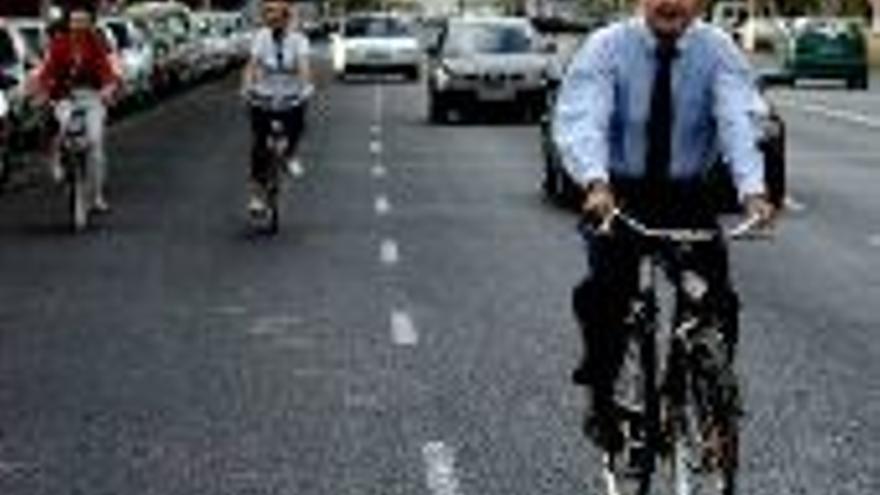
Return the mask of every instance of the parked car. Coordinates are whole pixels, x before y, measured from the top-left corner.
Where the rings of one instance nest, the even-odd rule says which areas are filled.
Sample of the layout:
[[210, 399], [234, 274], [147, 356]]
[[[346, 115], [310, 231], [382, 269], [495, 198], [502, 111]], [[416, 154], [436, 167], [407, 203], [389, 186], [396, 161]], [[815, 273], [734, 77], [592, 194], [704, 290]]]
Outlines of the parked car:
[[132, 5], [126, 9], [125, 14], [140, 29], [144, 32], [154, 54], [154, 86], [161, 91], [167, 91], [195, 81], [200, 76], [204, 67], [203, 56], [197, 37], [191, 10], [185, 5], [174, 2], [147, 2]]
[[210, 74], [218, 74], [224, 72], [234, 64], [238, 56], [238, 50], [236, 46], [235, 29], [235, 22], [228, 12], [211, 12], [203, 11], [195, 14], [196, 23], [208, 63]]
[[397, 15], [376, 13], [355, 15], [345, 19], [340, 30], [332, 36], [333, 65], [336, 73], [341, 77], [354, 73], [402, 73], [411, 81], [419, 78], [422, 61], [422, 55], [418, 40], [412, 26], [403, 18]]
[[843, 79], [849, 88], [858, 89], [868, 89], [869, 83], [867, 39], [862, 21], [820, 18], [802, 18], [793, 23], [788, 44], [783, 54], [783, 66], [791, 83], [804, 78]]
[[[19, 83], [14, 79], [0, 72], [0, 185], [5, 183], [9, 169], [8, 161], [10, 156], [10, 141], [12, 122], [11, 118], [9, 101], [6, 95], [8, 90]], [[0, 57], [4, 48], [0, 45]]]
[[735, 37], [737, 37], [737, 29], [743, 25], [749, 16], [748, 5], [746, 1], [742, 0], [723, 0], [715, 3], [712, 7], [709, 17], [709, 21]]
[[447, 122], [451, 111], [461, 112], [485, 104], [507, 104], [536, 119], [542, 113], [546, 99], [546, 73], [553, 61], [549, 51], [527, 18], [480, 17], [476, 18], [454, 18], [449, 20], [440, 35], [437, 44], [429, 49], [427, 82], [429, 97], [428, 119], [433, 122]]
[[116, 54], [123, 82], [123, 96], [128, 99], [144, 100], [153, 97], [154, 59], [153, 50], [142, 31], [130, 20], [124, 17], [106, 17], [99, 20], [99, 25], [104, 31], [107, 37], [111, 38]]
[[[753, 102], [752, 114], [760, 135], [758, 145], [765, 159], [765, 180], [771, 201], [778, 207], [782, 207], [785, 201], [787, 172], [786, 153], [786, 123], [762, 92], [756, 92]], [[547, 199], [566, 208], [579, 209], [585, 200], [583, 190], [572, 178], [563, 165], [560, 153], [553, 138], [552, 129], [552, 114], [560, 82], [557, 78], [549, 85], [547, 110], [541, 120], [541, 144], [544, 160], [541, 181], [542, 190]], [[713, 188], [712, 192], [715, 203], [722, 212], [734, 212], [739, 208], [737, 195], [726, 164], [720, 157], [707, 179], [709, 187]]]
[[24, 90], [25, 84], [39, 63], [39, 59], [36, 53], [29, 51], [28, 42], [20, 29], [15, 28], [11, 21], [0, 19], [0, 76], [8, 82], [4, 95], [8, 105], [8, 116], [9, 126], [7, 140], [14, 148], [23, 147], [40, 139], [45, 120], [43, 110], [40, 106], [34, 105], [32, 99], [26, 97]]
[[44, 56], [47, 45], [47, 40], [45, 22], [39, 18], [10, 18], [7, 21], [11, 29], [17, 33], [23, 43], [25, 54], [25, 61], [26, 65], [32, 68], [37, 66]]

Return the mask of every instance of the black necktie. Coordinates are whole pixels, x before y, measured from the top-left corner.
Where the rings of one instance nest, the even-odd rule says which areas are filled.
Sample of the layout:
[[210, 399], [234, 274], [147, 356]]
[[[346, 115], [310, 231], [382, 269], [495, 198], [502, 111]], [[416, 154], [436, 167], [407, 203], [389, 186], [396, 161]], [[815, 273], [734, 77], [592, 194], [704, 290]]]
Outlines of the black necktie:
[[656, 68], [652, 91], [650, 112], [647, 125], [648, 143], [646, 162], [646, 176], [650, 182], [667, 182], [670, 175], [671, 147], [673, 120], [672, 95], [672, 65], [678, 51], [674, 45], [660, 43], [656, 51]]

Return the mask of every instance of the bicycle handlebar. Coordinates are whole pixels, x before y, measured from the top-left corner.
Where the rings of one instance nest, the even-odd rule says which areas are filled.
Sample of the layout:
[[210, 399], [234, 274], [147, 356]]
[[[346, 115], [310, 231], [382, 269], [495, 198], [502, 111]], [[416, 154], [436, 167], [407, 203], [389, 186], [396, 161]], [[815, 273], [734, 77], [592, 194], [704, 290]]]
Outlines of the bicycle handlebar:
[[314, 94], [314, 87], [310, 84], [304, 86], [301, 92], [279, 95], [268, 94], [262, 93], [253, 87], [249, 88], [244, 91], [243, 98], [248, 105], [266, 109], [278, 111], [292, 108], [302, 104], [308, 100]]
[[609, 217], [603, 223], [593, 230], [602, 233], [611, 233], [613, 223], [618, 223], [624, 226], [641, 237], [677, 243], [691, 243], [710, 242], [718, 239], [735, 240], [768, 240], [772, 238], [772, 232], [762, 229], [758, 229], [761, 219], [751, 215], [730, 228], [720, 229], [694, 229], [684, 228], [676, 229], [656, 228], [650, 227], [619, 209], [615, 209]]

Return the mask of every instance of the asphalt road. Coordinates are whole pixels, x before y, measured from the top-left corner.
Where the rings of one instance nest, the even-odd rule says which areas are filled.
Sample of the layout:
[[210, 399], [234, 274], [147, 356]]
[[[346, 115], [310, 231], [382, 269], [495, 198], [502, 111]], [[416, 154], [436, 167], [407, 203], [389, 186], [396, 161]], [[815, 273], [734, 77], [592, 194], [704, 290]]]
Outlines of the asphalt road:
[[[0, 492], [4, 495], [214, 494], [381, 495], [527, 495], [598, 494], [597, 453], [579, 437], [582, 394], [567, 382], [579, 345], [568, 308], [569, 292], [584, 267], [573, 218], [541, 202], [537, 189], [540, 154], [536, 127], [508, 124], [429, 126], [425, 120], [425, 97], [422, 85], [368, 81], [327, 84], [312, 107], [304, 154], [307, 176], [288, 188], [281, 233], [275, 239], [254, 235], [246, 228], [244, 183], [249, 135], [232, 79], [199, 89], [119, 124], [110, 133], [113, 212], [84, 236], [67, 233], [62, 193], [44, 186], [0, 197]], [[746, 301], [740, 367], [748, 388], [742, 494], [866, 495], [880, 493], [880, 226], [880, 141], [874, 127], [801, 108], [806, 101], [880, 116], [880, 92], [863, 94], [827, 89], [773, 92], [788, 122], [793, 206], [775, 241], [735, 247], [736, 278]]]

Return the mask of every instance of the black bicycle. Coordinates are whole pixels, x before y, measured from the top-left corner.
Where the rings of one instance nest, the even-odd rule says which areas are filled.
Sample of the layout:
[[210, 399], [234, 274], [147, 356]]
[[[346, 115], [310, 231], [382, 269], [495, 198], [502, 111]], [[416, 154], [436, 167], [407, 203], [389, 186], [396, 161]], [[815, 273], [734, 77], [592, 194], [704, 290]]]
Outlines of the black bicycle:
[[64, 181], [67, 191], [72, 227], [75, 232], [83, 231], [88, 227], [90, 208], [89, 201], [93, 192], [89, 186], [88, 175], [89, 171], [88, 162], [92, 144], [88, 136], [87, 115], [88, 110], [85, 102], [75, 96], [63, 104], [69, 105], [69, 115], [61, 131], [60, 152], [61, 165], [64, 172]]
[[269, 162], [265, 172], [256, 185], [266, 205], [265, 210], [252, 212], [252, 219], [269, 232], [274, 234], [278, 232], [281, 212], [280, 203], [280, 195], [282, 183], [282, 171], [285, 167], [289, 155], [291, 144], [286, 134], [283, 116], [292, 109], [305, 105], [311, 93], [311, 87], [307, 87], [302, 91], [279, 96], [263, 94], [253, 90], [249, 91], [246, 95], [247, 104], [253, 109], [257, 109], [268, 115], [269, 120], [266, 134], [258, 137], [264, 151], [264, 155]]
[[[598, 227], [585, 221], [581, 227], [585, 236], [608, 235], [631, 235], [642, 244], [639, 265], [639, 289], [632, 302], [627, 320], [628, 344], [622, 368], [615, 385], [614, 423], [623, 437], [623, 446], [603, 451], [603, 478], [608, 495], [651, 494], [653, 485], [668, 487], [667, 493], [678, 495], [735, 495], [739, 460], [739, 427], [742, 409], [738, 380], [732, 364], [732, 350], [724, 338], [722, 326], [726, 324], [715, 315], [701, 314], [699, 301], [706, 295], [708, 284], [701, 276], [680, 262], [679, 256], [698, 243], [715, 242], [722, 236], [728, 239], [765, 238], [755, 231], [756, 220], [748, 219], [730, 230], [653, 229], [618, 210], [604, 226]], [[662, 273], [673, 270], [679, 283], [670, 325], [663, 326], [659, 282]], [[665, 481], [656, 474], [665, 473]]]

